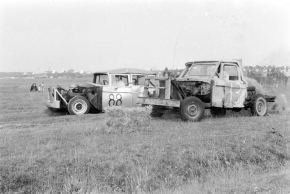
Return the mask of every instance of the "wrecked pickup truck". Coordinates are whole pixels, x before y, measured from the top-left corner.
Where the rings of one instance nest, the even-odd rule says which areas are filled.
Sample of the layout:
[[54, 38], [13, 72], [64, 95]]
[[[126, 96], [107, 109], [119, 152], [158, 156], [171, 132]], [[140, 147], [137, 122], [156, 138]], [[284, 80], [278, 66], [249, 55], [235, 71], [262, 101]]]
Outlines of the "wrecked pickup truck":
[[[174, 79], [157, 77], [153, 78], [146, 78], [143, 96], [138, 98], [138, 103], [145, 105], [152, 105], [153, 109], [152, 116], [162, 116], [166, 108], [170, 108], [179, 109], [182, 120], [187, 121], [199, 121], [204, 115], [205, 109], [210, 109], [212, 116], [222, 116], [226, 114], [226, 110], [230, 109], [237, 112], [243, 109], [250, 109], [252, 115], [259, 116], [263, 116], [267, 114], [267, 102], [275, 102], [275, 96], [268, 96], [257, 93], [254, 86], [249, 86], [243, 74], [241, 62], [233, 60], [231, 61], [201, 61], [189, 62], [185, 64], [185, 68], [178, 78]], [[154, 85], [155, 91], [153, 95], [148, 95], [147, 89], [150, 85]]]
[[71, 85], [69, 89], [65, 89], [60, 86], [52, 87], [48, 87], [48, 99], [46, 105], [49, 109], [56, 110], [62, 109], [67, 110], [70, 114], [75, 115], [80, 115], [88, 113], [90, 111], [99, 112], [103, 112], [106, 107], [112, 106], [135, 107], [140, 105], [136, 103], [137, 99], [137, 96], [143, 94], [145, 78], [148, 77], [153, 77], [157, 74], [155, 72], [138, 69], [130, 68], [125, 68], [123, 69], [119, 69], [101, 72], [94, 73], [93, 82], [91, 83], [79, 84], [81, 85], [75, 84]]

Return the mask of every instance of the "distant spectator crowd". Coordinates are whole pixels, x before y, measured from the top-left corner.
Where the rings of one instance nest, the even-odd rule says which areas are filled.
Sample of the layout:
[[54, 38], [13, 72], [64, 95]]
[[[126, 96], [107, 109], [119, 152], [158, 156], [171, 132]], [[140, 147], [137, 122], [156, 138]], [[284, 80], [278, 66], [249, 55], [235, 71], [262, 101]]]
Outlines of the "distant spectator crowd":
[[168, 77], [173, 79], [179, 77], [180, 73], [181, 75], [182, 70], [175, 69], [173, 70], [168, 70], [167, 66], [165, 69], [166, 70], [160, 71], [157, 73], [157, 77], [164, 77], [168, 78]]
[[282, 86], [286, 86], [288, 82], [288, 80], [290, 76], [290, 70], [289, 66], [283, 66], [279, 67], [273, 66], [260, 66], [258, 65], [254, 67], [250, 66], [244, 68], [244, 75], [247, 77], [255, 79], [258, 82], [262, 85], [269, 85], [277, 87]]
[[[279, 67], [273, 66], [260, 66], [258, 65], [254, 67], [252, 66], [247, 66], [243, 68], [243, 72], [246, 77], [252, 78], [262, 85], [268, 85], [278, 87], [287, 85], [290, 75], [290, 70], [289, 66], [283, 66]], [[168, 70], [168, 68], [164, 68], [166, 69], [158, 72], [157, 76], [160, 77], [165, 77], [176, 78], [180, 75], [182, 70], [177, 70], [179, 69], [173, 70]]]

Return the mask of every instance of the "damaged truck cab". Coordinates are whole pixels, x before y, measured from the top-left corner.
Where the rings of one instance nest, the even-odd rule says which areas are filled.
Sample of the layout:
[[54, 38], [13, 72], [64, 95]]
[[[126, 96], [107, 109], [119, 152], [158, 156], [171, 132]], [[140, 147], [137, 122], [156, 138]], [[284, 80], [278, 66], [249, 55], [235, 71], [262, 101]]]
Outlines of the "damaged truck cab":
[[203, 117], [205, 109], [210, 109], [211, 114], [214, 116], [222, 116], [226, 114], [226, 110], [230, 109], [235, 111], [239, 111], [244, 108], [246, 109], [250, 108], [252, 115], [264, 116], [267, 112], [267, 102], [273, 102], [276, 98], [255, 93], [255, 87], [251, 86], [249, 87], [242, 70], [242, 64], [238, 61], [196, 61], [186, 63], [184, 69], [178, 78], [174, 79], [164, 78], [160, 78], [148, 79], [147, 84], [152, 82], [155, 86], [155, 95], [151, 96], [146, 96], [146, 91], [144, 91], [144, 97], [139, 97], [139, 102], [144, 105], [153, 105], [153, 114], [157, 115], [161, 115], [162, 109], [166, 109], [166, 107], [172, 107], [179, 108], [182, 120], [187, 121], [198, 121]]

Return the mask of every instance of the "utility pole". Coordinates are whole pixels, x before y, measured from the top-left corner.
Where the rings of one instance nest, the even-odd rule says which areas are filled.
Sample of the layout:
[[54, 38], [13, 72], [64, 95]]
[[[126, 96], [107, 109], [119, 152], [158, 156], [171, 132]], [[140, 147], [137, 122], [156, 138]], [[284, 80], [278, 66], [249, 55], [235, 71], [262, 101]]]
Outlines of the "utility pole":
[[176, 47], [180, 36], [181, 32], [182, 29], [181, 29], [177, 38], [174, 49], [173, 63], [173, 69], [174, 69], [175, 55], [176, 51]]

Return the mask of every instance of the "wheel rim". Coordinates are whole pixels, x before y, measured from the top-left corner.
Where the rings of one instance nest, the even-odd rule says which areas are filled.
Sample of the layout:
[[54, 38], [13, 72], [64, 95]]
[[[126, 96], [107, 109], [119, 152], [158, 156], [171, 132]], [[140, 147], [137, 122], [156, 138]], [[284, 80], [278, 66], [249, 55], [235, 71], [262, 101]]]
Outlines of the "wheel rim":
[[83, 114], [85, 113], [87, 109], [87, 105], [85, 101], [78, 99], [80, 100], [76, 100], [73, 105], [72, 108], [73, 112], [76, 114]]
[[265, 103], [264, 99], [260, 98], [258, 100], [257, 98], [256, 107], [256, 113], [257, 111], [258, 115], [262, 115], [266, 114], [267, 107], [266, 106], [266, 101]]
[[194, 104], [190, 104], [187, 108], [187, 113], [189, 117], [196, 117], [196, 116], [198, 113], [198, 108], [199, 108], [196, 104], [192, 103]]

